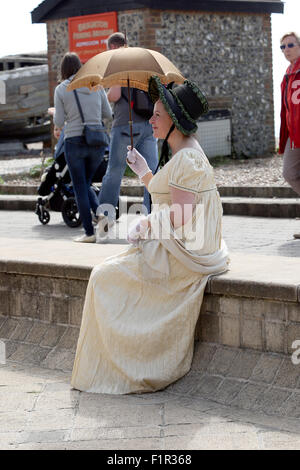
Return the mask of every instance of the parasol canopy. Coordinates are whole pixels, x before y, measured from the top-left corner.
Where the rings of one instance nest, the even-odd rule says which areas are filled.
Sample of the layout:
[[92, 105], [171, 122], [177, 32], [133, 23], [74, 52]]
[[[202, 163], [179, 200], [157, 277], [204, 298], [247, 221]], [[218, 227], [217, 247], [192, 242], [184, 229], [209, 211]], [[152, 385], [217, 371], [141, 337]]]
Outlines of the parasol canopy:
[[127, 47], [129, 46], [106, 51], [98, 54], [87, 61], [78, 71], [67, 88], [68, 91], [83, 87], [87, 87], [92, 90], [99, 85], [108, 88], [115, 85], [128, 88], [128, 97], [129, 121], [131, 143], [131, 148], [133, 148], [132, 116], [130, 102], [130, 87], [139, 89], [148, 92], [148, 82], [150, 77], [154, 75], [158, 76], [163, 84], [174, 82], [179, 84], [183, 83], [185, 79], [173, 63], [162, 54], [156, 51], [139, 47]]
[[139, 47], [122, 47], [120, 48], [106, 51], [98, 54], [86, 62], [80, 69], [74, 77], [67, 89], [70, 91], [82, 87], [87, 87], [91, 89], [97, 85], [101, 85], [106, 88], [116, 85], [127, 87], [130, 79], [130, 87], [148, 91], [148, 80], [153, 75], [158, 76], [163, 84], [167, 84], [171, 82], [183, 83], [184, 78], [180, 72], [171, 61], [162, 54], [156, 51]]

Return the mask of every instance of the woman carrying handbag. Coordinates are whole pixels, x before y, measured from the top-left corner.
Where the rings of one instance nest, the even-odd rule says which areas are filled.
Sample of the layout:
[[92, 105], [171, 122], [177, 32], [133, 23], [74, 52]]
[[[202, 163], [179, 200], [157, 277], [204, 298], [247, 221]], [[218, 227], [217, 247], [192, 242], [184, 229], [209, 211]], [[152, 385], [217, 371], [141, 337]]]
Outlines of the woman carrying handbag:
[[68, 92], [67, 88], [73, 77], [81, 67], [81, 63], [77, 54], [73, 53], [66, 53], [62, 60], [61, 67], [61, 77], [63, 81], [55, 88], [54, 102], [55, 106], [54, 119], [54, 124], [60, 128], [64, 126], [65, 136], [65, 155], [72, 181], [77, 204], [85, 233], [85, 234], [74, 239], [75, 242], [94, 243], [96, 239], [92, 222], [92, 217], [91, 210], [95, 215], [99, 203], [96, 195], [90, 188], [93, 177], [96, 171], [104, 157], [106, 147], [100, 143], [95, 142], [94, 144], [88, 143], [85, 136], [86, 127], [92, 130], [101, 127], [103, 118], [112, 118], [112, 111], [106, 96], [104, 89], [91, 92], [88, 88], [84, 87], [77, 90], [77, 100], [74, 93]]

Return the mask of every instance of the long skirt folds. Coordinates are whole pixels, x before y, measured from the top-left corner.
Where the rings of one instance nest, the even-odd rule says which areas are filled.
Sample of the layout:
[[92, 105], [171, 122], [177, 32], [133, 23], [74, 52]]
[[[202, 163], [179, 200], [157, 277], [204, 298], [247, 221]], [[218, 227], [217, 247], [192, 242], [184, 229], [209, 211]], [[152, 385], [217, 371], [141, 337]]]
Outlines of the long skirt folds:
[[150, 392], [161, 389], [178, 379], [188, 372], [192, 360], [195, 328], [201, 305], [206, 282], [197, 273], [191, 277], [190, 272], [181, 266], [173, 257], [170, 261], [170, 279], [164, 282], [160, 279], [156, 282], [143, 279], [140, 274], [141, 264], [138, 259], [142, 256], [138, 249], [132, 248], [121, 256], [112, 257], [99, 267], [94, 268], [89, 281], [83, 313], [82, 323], [77, 348], [71, 383], [74, 388], [90, 392], [120, 394], [138, 392]]

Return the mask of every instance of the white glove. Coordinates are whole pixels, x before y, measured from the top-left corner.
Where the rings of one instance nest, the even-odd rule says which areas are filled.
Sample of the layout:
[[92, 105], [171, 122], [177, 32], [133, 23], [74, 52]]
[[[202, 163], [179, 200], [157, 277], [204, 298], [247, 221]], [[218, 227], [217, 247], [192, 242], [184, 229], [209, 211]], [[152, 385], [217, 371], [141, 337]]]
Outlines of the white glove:
[[127, 240], [130, 244], [137, 245], [139, 241], [146, 238], [145, 236], [147, 232], [149, 222], [147, 217], [145, 216], [141, 216], [134, 220], [130, 226], [128, 231]]
[[131, 146], [128, 146], [127, 161], [128, 166], [140, 177], [138, 178], [143, 178], [143, 176], [149, 172], [151, 172], [145, 159], [134, 147], [131, 151]]

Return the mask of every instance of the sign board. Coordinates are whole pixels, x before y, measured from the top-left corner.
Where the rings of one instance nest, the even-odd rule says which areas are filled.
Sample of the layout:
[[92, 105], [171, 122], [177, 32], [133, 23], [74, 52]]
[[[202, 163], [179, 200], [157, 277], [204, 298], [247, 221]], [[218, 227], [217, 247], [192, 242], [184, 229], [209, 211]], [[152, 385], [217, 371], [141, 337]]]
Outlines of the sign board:
[[77, 17], [72, 17], [68, 19], [69, 41], [69, 50], [78, 54], [82, 63], [84, 63], [95, 55], [106, 50], [106, 39], [113, 33], [118, 31], [117, 20], [117, 13], [115, 12], [102, 13], [104, 14], [89, 15]]

